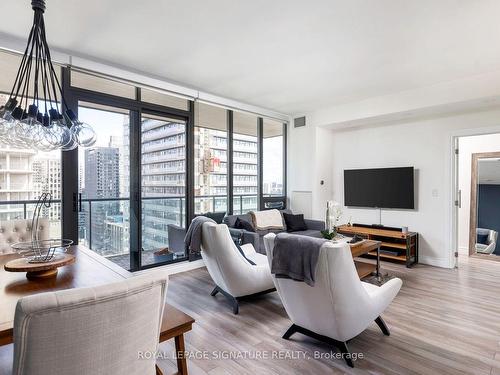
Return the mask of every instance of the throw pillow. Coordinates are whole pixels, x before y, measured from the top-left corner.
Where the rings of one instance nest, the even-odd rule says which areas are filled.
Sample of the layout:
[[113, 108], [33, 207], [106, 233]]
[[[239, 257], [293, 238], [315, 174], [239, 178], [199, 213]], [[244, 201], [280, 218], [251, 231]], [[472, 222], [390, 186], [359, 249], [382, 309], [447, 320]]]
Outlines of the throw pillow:
[[299, 214], [295, 215], [291, 214], [283, 213], [283, 215], [286, 225], [288, 233], [289, 232], [291, 232], [307, 230], [307, 226], [304, 220], [303, 214]]
[[237, 218], [235, 222], [235, 224], [234, 228], [241, 229], [251, 232], [255, 232], [254, 228], [253, 228], [252, 224], [245, 220], [238, 218]]
[[207, 213], [202, 215], [212, 219], [213, 220], [218, 224], [222, 224], [224, 218], [226, 214], [226, 212], [209, 212]]

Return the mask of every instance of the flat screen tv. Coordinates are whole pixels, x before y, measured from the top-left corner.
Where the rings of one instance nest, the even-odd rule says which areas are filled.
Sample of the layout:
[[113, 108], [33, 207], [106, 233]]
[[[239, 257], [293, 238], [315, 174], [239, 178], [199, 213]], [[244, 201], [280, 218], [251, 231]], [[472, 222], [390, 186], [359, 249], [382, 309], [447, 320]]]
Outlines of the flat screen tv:
[[346, 206], [384, 208], [407, 209], [414, 209], [414, 167], [401, 167], [399, 168], [359, 169], [349, 170], [344, 170], [344, 202]]

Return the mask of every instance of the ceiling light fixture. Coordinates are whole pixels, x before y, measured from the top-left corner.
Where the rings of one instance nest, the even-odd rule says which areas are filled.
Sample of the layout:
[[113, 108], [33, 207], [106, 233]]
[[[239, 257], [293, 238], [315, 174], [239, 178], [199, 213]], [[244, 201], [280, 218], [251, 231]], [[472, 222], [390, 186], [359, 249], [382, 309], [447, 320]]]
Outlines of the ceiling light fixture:
[[7, 103], [0, 108], [0, 142], [16, 147], [37, 149], [41, 151], [49, 151], [59, 149], [65, 151], [74, 149], [79, 146], [90, 147], [96, 143], [96, 134], [91, 126], [80, 121], [72, 110], [68, 107], [63, 95], [61, 86], [51, 59], [50, 51], [46, 38], [44, 19], [45, 0], [32, 0], [31, 5], [34, 12], [33, 24], [28, 37], [28, 42]]

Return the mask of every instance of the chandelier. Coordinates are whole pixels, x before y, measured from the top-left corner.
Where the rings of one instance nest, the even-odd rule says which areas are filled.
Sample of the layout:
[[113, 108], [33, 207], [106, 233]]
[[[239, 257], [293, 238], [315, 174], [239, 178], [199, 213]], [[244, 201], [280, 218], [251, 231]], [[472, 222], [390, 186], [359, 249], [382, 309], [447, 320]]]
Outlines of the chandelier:
[[50, 151], [58, 149], [65, 151], [75, 149], [79, 146], [90, 147], [96, 143], [96, 134], [90, 125], [80, 121], [72, 110], [68, 107], [63, 95], [61, 86], [51, 59], [50, 51], [46, 38], [44, 19], [45, 0], [32, 0], [31, 4], [34, 12], [33, 24], [29, 34], [26, 48], [23, 56], [8, 100], [4, 106], [0, 107], [0, 142], [14, 147], [27, 148], [32, 148], [42, 151]]

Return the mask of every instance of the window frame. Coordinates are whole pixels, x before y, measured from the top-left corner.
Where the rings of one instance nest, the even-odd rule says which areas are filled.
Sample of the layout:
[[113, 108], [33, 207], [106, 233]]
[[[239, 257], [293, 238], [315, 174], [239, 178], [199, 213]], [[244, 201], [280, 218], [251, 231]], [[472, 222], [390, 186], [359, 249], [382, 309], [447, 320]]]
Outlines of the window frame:
[[[135, 87], [136, 95], [135, 99], [114, 96], [109, 94], [92, 91], [84, 88], [71, 86], [71, 67], [61, 67], [62, 88], [68, 105], [78, 116], [78, 103], [82, 101], [129, 110], [130, 122], [129, 146], [130, 150], [130, 194], [129, 198], [130, 206], [130, 270], [135, 271], [188, 260], [195, 260], [200, 258], [187, 253], [185, 258], [154, 264], [142, 265], [141, 253], [142, 243], [141, 232], [142, 228], [141, 153], [142, 140], [141, 121], [143, 114], [148, 114], [172, 118], [185, 121], [186, 125], [185, 195], [186, 205], [185, 224], [186, 228], [193, 218], [195, 209], [194, 179], [195, 167], [195, 141], [194, 137], [195, 123], [195, 101], [189, 100], [189, 110], [184, 110], [141, 101], [141, 86]], [[61, 183], [63, 192], [61, 202], [61, 217], [63, 238], [71, 239], [78, 244], [78, 213], [80, 204], [78, 193], [78, 149], [62, 152], [61, 161]], [[257, 203], [259, 211], [264, 209], [267, 202], [282, 202], [283, 207], [287, 208], [287, 133], [288, 123], [283, 121], [283, 196], [263, 197], [263, 130], [264, 118], [257, 115]], [[234, 111], [226, 108], [227, 130], [227, 214], [231, 215], [234, 211], [234, 164], [233, 151]]]

